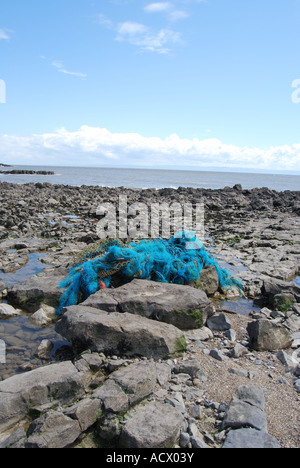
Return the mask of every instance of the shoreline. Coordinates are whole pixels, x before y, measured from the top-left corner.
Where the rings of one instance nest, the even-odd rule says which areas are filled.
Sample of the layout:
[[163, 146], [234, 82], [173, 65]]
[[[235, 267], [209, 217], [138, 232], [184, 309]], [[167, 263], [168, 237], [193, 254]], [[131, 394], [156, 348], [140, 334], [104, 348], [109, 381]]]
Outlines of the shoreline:
[[[188, 348], [183, 355], [170, 361], [171, 380], [160, 384], [147, 398], [157, 405], [168, 399], [177, 407], [180, 402], [189, 421], [193, 417], [198, 431], [208, 445], [220, 448], [226, 435], [220, 428], [220, 422], [225, 416], [218, 406], [229, 407], [231, 399], [240, 385], [256, 386], [264, 389], [266, 398], [266, 411], [269, 433], [279, 441], [282, 447], [300, 447], [298, 436], [300, 427], [297, 417], [300, 397], [294, 387], [295, 377], [277, 357], [277, 351], [258, 351], [249, 347], [248, 324], [258, 320], [278, 323], [295, 320], [293, 327], [297, 327], [297, 312], [291, 311], [286, 317], [279, 314], [273, 316], [260, 315], [264, 305], [261, 299], [268, 300], [268, 294], [262, 297], [262, 288], [270, 284], [281, 285], [300, 275], [300, 192], [277, 192], [266, 188], [262, 189], [244, 190], [238, 184], [234, 188], [216, 189], [171, 188], [138, 190], [89, 186], [75, 187], [37, 183], [21, 184], [0, 183], [1, 216], [0, 229], [1, 270], [13, 271], [27, 265], [31, 254], [42, 252], [48, 255], [44, 259], [50, 266], [36, 277], [8, 290], [8, 294], [3, 296], [15, 309], [22, 309], [22, 321], [32, 319], [37, 307], [51, 306], [58, 296], [57, 281], [65, 277], [74, 255], [79, 252], [87, 245], [96, 241], [95, 228], [98, 222], [97, 207], [100, 202], [118, 203], [118, 195], [126, 193], [129, 203], [171, 203], [175, 202], [196, 204], [202, 199], [205, 207], [206, 248], [221, 264], [231, 268], [233, 275], [245, 283], [245, 299], [256, 304], [252, 315], [242, 315], [219, 309], [217, 313], [223, 313], [231, 324], [230, 330], [236, 334], [226, 338], [225, 330], [211, 332], [204, 341], [193, 333], [185, 333]], [[99, 361], [96, 374], [86, 374], [86, 378], [106, 381], [107, 373], [112, 377], [119, 366], [125, 369], [143, 362], [151, 369], [151, 359], [129, 357], [116, 352], [101, 357], [101, 353], [93, 351], [91, 356]], [[34, 357], [32, 349], [26, 356], [23, 369], [18, 371], [18, 379], [27, 374], [27, 379], [35, 369], [44, 369], [45, 364], [53, 362], [53, 356], [47, 359]], [[205, 382], [193, 377], [191, 381], [181, 380], [182, 373], [174, 373], [182, 366], [196, 360], [206, 378]], [[231, 299], [240, 302], [235, 292], [218, 291], [209, 296], [217, 305], [222, 298], [230, 305]], [[102, 437], [108, 434], [113, 420], [103, 415], [100, 424]], [[88, 359], [86, 354], [71, 358], [69, 353], [60, 360], [76, 363]], [[8, 365], [17, 354], [17, 345], [12, 342], [8, 347]], [[35, 304], [31, 295], [34, 290], [44, 294], [39, 304]], [[36, 324], [40, 329], [40, 339], [46, 339], [48, 329]], [[94, 426], [84, 436], [85, 444], [95, 431]], [[226, 354], [235, 351], [234, 357], [225, 358]], [[191, 395], [191, 391], [198, 395], [195, 401]], [[83, 397], [82, 404], [91, 403]], [[0, 384], [5, 389], [5, 379]], [[218, 429], [218, 437], [213, 436]], [[23, 434], [23, 442], [28, 440]]]

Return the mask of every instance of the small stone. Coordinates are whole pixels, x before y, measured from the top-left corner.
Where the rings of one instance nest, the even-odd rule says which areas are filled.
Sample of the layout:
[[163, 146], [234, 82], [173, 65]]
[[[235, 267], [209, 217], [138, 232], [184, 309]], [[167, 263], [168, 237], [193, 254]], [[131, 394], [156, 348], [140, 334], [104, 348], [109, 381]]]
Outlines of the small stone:
[[223, 350], [213, 349], [212, 349], [209, 354], [211, 356], [215, 359], [219, 361], [224, 361], [229, 359], [229, 357], [225, 355], [222, 351]]
[[231, 327], [231, 323], [224, 313], [220, 313], [222, 314], [212, 316], [207, 319], [207, 325], [211, 330], [224, 331], [229, 330]]

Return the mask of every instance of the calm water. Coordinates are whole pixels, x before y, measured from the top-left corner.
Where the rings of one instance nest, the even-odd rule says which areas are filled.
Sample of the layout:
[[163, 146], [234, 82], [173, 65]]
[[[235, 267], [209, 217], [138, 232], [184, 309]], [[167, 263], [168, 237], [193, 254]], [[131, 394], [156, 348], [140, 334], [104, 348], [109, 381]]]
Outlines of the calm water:
[[0, 174], [0, 181], [5, 181], [14, 183], [45, 182], [49, 182], [53, 184], [57, 184], [79, 186], [83, 185], [94, 186], [98, 186], [117, 187], [121, 186], [139, 188], [161, 188], [170, 187], [177, 188], [180, 186], [185, 187], [218, 189], [227, 186], [233, 187], [236, 184], [241, 184], [244, 189], [248, 189], [266, 187], [278, 191], [291, 190], [300, 190], [300, 176], [296, 175], [262, 174], [218, 172], [171, 170], [133, 169], [107, 168], [51, 167], [39, 166], [15, 166], [11, 168], [1, 168], [1, 170], [18, 169], [33, 170], [37, 171], [44, 170], [52, 171], [56, 174], [52, 176], [28, 175], [6, 175]]

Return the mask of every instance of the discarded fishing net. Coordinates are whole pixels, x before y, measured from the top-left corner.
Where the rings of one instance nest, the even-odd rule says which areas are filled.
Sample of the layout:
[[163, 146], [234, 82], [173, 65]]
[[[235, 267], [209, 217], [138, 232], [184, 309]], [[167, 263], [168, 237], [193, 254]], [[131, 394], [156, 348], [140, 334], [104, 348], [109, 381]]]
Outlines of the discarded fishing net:
[[98, 243], [78, 257], [74, 266], [70, 271], [69, 276], [59, 284], [59, 288], [66, 288], [61, 297], [57, 312], [61, 314], [64, 307], [78, 304], [99, 290], [113, 286], [116, 279], [122, 284], [128, 283], [134, 279], [140, 279], [156, 281], [162, 283], [187, 284], [193, 281], [197, 281], [203, 268], [207, 266], [214, 266], [218, 274], [221, 287], [228, 288], [235, 286], [242, 290], [243, 284], [234, 278], [230, 277], [230, 273], [219, 266], [217, 260], [207, 253], [204, 246], [196, 237], [194, 233], [184, 231], [177, 234], [168, 240], [161, 239], [145, 240], [125, 244], [118, 240], [103, 241]]

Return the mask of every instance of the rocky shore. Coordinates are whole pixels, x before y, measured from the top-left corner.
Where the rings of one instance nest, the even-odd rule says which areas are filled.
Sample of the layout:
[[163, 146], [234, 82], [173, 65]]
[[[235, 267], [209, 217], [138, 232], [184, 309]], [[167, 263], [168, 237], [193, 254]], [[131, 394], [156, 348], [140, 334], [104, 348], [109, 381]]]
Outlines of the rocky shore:
[[[202, 448], [299, 448], [300, 350], [300, 230], [300, 192], [277, 192], [266, 189], [243, 190], [239, 185], [221, 190], [187, 189], [138, 190], [119, 188], [57, 186], [46, 183], [20, 185], [0, 183], [0, 338], [6, 341], [6, 362], [0, 366], [0, 447], [39, 448], [51, 447]], [[100, 291], [83, 303], [65, 309], [61, 318], [54, 314], [62, 291], [57, 288], [78, 253], [97, 240], [96, 227], [99, 220], [97, 208], [100, 203], [118, 203], [119, 194], [127, 194], [128, 203], [204, 203], [206, 248], [245, 285], [242, 298], [238, 289], [225, 290], [220, 287], [214, 267], [203, 271], [199, 283], [186, 286], [163, 284], [139, 280], [118, 288]], [[36, 275], [14, 282], [16, 272], [21, 275], [37, 255], [49, 266]], [[32, 349], [25, 349], [32, 328], [40, 339]], [[4, 333], [6, 329], [15, 330], [10, 339]]]

